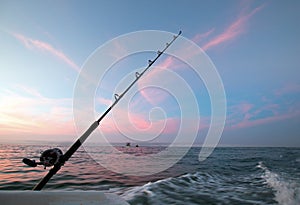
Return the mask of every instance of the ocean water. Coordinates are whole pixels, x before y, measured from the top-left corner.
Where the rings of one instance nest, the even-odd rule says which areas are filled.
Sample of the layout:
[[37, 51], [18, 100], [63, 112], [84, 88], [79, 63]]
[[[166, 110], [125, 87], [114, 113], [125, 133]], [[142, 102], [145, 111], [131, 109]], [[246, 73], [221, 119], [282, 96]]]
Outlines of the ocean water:
[[[100, 165], [81, 148], [50, 181], [44, 189], [49, 190], [98, 190], [111, 193], [115, 193], [119, 195], [131, 204], [232, 204], [263, 204], [300, 205], [300, 148], [216, 148], [210, 157], [202, 162], [198, 162], [198, 155], [201, 148], [193, 147], [177, 164], [167, 170], [151, 176], [127, 176], [110, 171]], [[45, 170], [41, 167], [31, 168], [22, 163], [23, 157], [29, 157], [33, 159], [38, 159], [41, 151], [48, 149], [54, 146], [3, 144], [0, 147], [0, 190], [30, 190], [50, 169]], [[146, 146], [126, 148], [119, 145], [118, 150], [136, 155], [156, 153], [166, 148], [165, 147], [155, 146]], [[105, 148], [96, 147], [92, 148], [108, 160], [119, 158], [114, 153], [104, 152]], [[65, 151], [69, 146], [57, 146]], [[120, 166], [122, 166], [122, 161], [120, 157]]]

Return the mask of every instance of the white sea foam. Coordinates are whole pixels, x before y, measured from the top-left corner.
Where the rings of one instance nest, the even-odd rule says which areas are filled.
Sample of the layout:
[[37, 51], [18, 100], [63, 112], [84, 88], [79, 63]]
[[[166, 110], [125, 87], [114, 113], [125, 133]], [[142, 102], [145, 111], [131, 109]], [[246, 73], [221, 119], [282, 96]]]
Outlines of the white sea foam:
[[122, 196], [124, 199], [128, 201], [133, 199], [138, 195], [144, 194], [150, 197], [152, 197], [156, 194], [151, 191], [151, 187], [152, 187], [154, 183], [158, 183], [156, 182], [153, 183], [151, 182], [148, 183], [142, 186], [139, 186], [133, 187], [125, 191], [123, 191]]
[[299, 205], [300, 203], [300, 187], [294, 182], [289, 181], [285, 180], [276, 173], [269, 170], [263, 163], [264, 162], [258, 162], [260, 163], [256, 166], [261, 169], [264, 170], [264, 174], [262, 176], [266, 181], [266, 182], [275, 192], [275, 200], [281, 205]]
[[[259, 190], [266, 190], [265, 186], [259, 186], [261, 181], [257, 184], [258, 188], [254, 190], [253, 187], [243, 184], [240, 185], [236, 184], [232, 186], [230, 177], [217, 174], [211, 174], [200, 172], [196, 172], [194, 173], [189, 173], [176, 177], [172, 177], [145, 184], [141, 186], [131, 187], [120, 191], [119, 194], [126, 200], [135, 204], [182, 204], [183, 199], [187, 204], [196, 204], [209, 202], [213, 199], [215, 203], [230, 204], [238, 202], [241, 204], [245, 203], [254, 204], [266, 204], [263, 194], [261, 196]], [[256, 166], [263, 170], [262, 178], [266, 185], [274, 191], [275, 199], [279, 205], [300, 205], [300, 185], [295, 181], [287, 180], [282, 176], [272, 171], [261, 162]], [[235, 182], [243, 181], [248, 182], [253, 180], [253, 176], [248, 178], [241, 178], [236, 180]], [[181, 198], [179, 199], [176, 197], [180, 194]], [[253, 194], [248, 195], [249, 192]]]
[[[166, 186], [174, 189], [175, 190], [179, 190], [182, 188], [176, 185], [171, 181], [177, 178], [172, 178], [172, 177], [164, 179], [163, 179], [153, 182], [148, 182], [147, 184], [140, 186], [132, 187], [124, 191], [123, 189], [123, 193], [120, 195], [127, 201], [128, 201], [132, 200], [138, 196], [139, 196], [143, 195], [149, 197], [147, 198], [155, 197], [156, 195], [156, 193], [152, 191], [155, 190], [159, 193], [161, 189], [162, 188], [158, 188], [163, 184], [166, 185]], [[178, 180], [182, 179], [180, 178], [189, 177], [187, 178], [194, 176], [194, 174], [187, 174], [177, 177]], [[186, 186], [190, 185], [188, 184], [188, 182]]]
[[[154, 182], [150, 182], [146, 184], [141, 186], [131, 187], [126, 190], [123, 190], [120, 194], [126, 201], [130, 201], [138, 199], [140, 197], [145, 199], [151, 204], [182, 204], [183, 199], [187, 200], [187, 204], [199, 204], [191, 199], [194, 192], [194, 195], [200, 194], [203, 197], [207, 196], [209, 199], [210, 191], [213, 196], [215, 190], [207, 187], [214, 185], [221, 184], [215, 180], [214, 177], [208, 174], [205, 174], [198, 172], [195, 173], [189, 173], [179, 176], [175, 177], [171, 177], [159, 180]], [[176, 198], [180, 193], [182, 194], [181, 199]], [[203, 190], [199, 193], [199, 187]], [[223, 199], [221, 195], [219, 200]], [[135, 201], [134, 201], [134, 203], [140, 203]]]

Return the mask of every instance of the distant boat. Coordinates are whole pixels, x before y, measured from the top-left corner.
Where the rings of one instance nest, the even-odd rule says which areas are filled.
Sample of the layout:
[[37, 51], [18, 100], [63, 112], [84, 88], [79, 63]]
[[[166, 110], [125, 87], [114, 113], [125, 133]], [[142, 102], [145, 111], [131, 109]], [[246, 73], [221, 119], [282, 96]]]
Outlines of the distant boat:
[[[129, 143], [126, 143], [126, 147], [131, 147], [131, 143], [127, 142]], [[136, 143], [135, 147], [139, 147], [138, 143], [137, 145]]]

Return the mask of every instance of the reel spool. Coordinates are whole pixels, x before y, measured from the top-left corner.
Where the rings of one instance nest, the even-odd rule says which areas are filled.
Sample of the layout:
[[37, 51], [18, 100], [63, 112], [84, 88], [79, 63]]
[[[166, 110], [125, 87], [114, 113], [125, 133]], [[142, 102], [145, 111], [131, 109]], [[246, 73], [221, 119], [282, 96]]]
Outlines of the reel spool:
[[56, 148], [52, 148], [54, 149], [49, 149], [43, 152], [40, 157], [40, 161], [44, 167], [44, 168], [53, 166], [54, 165], [58, 162], [59, 162], [59, 159], [63, 156], [63, 152], [60, 149]]

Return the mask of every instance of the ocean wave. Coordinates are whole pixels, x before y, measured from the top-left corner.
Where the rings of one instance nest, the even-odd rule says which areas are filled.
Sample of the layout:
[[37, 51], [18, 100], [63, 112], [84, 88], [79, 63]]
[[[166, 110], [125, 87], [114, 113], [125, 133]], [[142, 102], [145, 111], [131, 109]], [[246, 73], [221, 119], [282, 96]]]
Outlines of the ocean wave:
[[[190, 204], [261, 204], [265, 204], [262, 197], [257, 197], [260, 193], [260, 188], [256, 189], [252, 183], [252, 178], [237, 179], [238, 182], [229, 177], [225, 177], [221, 175], [211, 174], [203, 172], [197, 172], [195, 173], [189, 173], [176, 177], [172, 177], [148, 183], [142, 186], [137, 186], [129, 188], [126, 190], [119, 190], [122, 197], [131, 204]], [[240, 181], [244, 181], [244, 185], [239, 185]], [[254, 193], [249, 195], [249, 192]]]
[[257, 166], [259, 168], [263, 170], [264, 172], [262, 176], [262, 177], [266, 182], [268, 186], [272, 188], [275, 192], [275, 200], [281, 205], [296, 205], [300, 204], [300, 188], [298, 184], [294, 182], [284, 179], [276, 173], [269, 170], [268, 167], [263, 164], [263, 162], [259, 162]]
[[[185, 204], [205, 204], [223, 204], [238, 205], [242, 204], [265, 205], [277, 204], [286, 205], [300, 204], [300, 177], [299, 173], [300, 165], [300, 148], [219, 148], [206, 160], [200, 163], [198, 159], [199, 148], [191, 148], [189, 153], [173, 167], [161, 173], [143, 177], [122, 175], [106, 169], [100, 165], [84, 151], [79, 150], [53, 179], [46, 185], [45, 190], [89, 190], [109, 192], [119, 194], [132, 205], [143, 204]], [[49, 169], [26, 167], [22, 162], [22, 157], [29, 157], [37, 160], [39, 156], [36, 146], [22, 146], [16, 145], [6, 146], [0, 145], [0, 190], [30, 190], [43, 177], [48, 173]], [[121, 167], [124, 162], [119, 158], [119, 154], [107, 152], [101, 147], [93, 150], [107, 160], [118, 159]], [[156, 151], [157, 148], [145, 147], [140, 148], [145, 153]], [[48, 145], [41, 148], [49, 149]], [[68, 146], [61, 149], [66, 150]]]
[[[186, 174], [175, 178], [171, 177], [153, 182], [149, 182], [145, 185], [132, 187], [123, 192], [121, 195], [124, 199], [132, 204], [178, 204], [189, 201], [188, 204], [192, 204], [189, 198], [190, 196], [180, 194], [180, 200], [178, 197], [181, 190], [185, 190], [189, 189], [190, 190], [196, 188], [192, 185], [197, 182], [198, 178], [197, 173], [195, 174]], [[197, 204], [196, 201], [194, 204]]]

